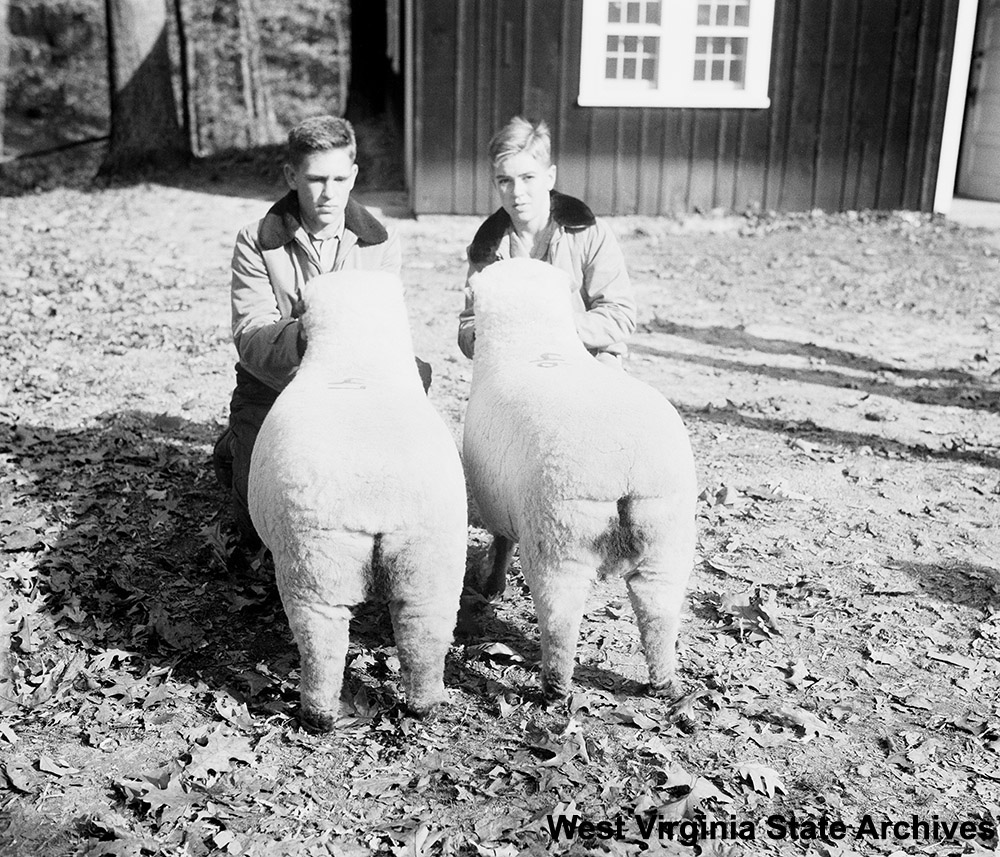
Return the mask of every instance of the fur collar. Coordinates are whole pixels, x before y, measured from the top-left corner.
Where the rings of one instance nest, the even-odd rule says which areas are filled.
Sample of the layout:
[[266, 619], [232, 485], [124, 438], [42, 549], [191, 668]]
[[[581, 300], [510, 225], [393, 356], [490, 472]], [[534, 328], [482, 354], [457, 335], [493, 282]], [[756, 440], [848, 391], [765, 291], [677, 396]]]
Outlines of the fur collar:
[[[287, 244], [293, 240], [295, 233], [300, 226], [298, 197], [294, 191], [291, 191], [275, 203], [261, 221], [258, 233], [258, 239], [263, 250], [274, 250]], [[349, 197], [345, 210], [345, 228], [357, 236], [359, 245], [371, 245], [383, 243], [388, 237], [387, 230], [366, 208]]]
[[[497, 250], [511, 223], [509, 215], [501, 208], [487, 218], [479, 228], [469, 248], [469, 260], [474, 264], [487, 264], [495, 259]], [[594, 225], [596, 219], [589, 207], [580, 200], [553, 190], [550, 194], [552, 219], [561, 227], [570, 231], [578, 231]]]

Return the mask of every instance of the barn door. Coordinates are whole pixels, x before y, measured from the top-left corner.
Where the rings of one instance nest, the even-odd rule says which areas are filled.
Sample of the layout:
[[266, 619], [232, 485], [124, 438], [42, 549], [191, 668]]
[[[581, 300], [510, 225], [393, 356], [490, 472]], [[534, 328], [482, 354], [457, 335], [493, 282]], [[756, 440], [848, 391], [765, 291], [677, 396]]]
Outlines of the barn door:
[[1000, 0], [981, 0], [980, 4], [962, 143], [957, 191], [961, 196], [1000, 201]]

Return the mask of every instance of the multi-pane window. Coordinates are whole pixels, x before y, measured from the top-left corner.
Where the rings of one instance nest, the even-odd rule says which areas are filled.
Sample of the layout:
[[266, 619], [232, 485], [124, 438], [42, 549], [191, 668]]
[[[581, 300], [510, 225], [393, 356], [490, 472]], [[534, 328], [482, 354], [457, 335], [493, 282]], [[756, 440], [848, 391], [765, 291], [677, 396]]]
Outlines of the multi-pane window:
[[658, 78], [658, 61], [660, 54], [660, 39], [662, 0], [607, 0], [606, 7], [607, 34], [605, 46], [605, 79], [611, 81], [641, 81], [644, 86], [655, 86]]
[[747, 39], [736, 37], [706, 37], [698, 36], [695, 40], [695, 52], [693, 81], [727, 82], [738, 88], [743, 88], [745, 80], [744, 72], [747, 47]]
[[752, 0], [711, 0], [711, 2], [698, 2], [696, 16], [693, 82], [711, 82], [737, 89], [744, 89], [746, 82], [746, 62]]
[[640, 80], [655, 84], [659, 49], [659, 37], [653, 36], [619, 35], [621, 36], [608, 36], [605, 75], [607, 80]]
[[581, 47], [581, 82], [579, 102], [584, 105], [614, 105], [754, 107], [766, 106], [774, 0], [584, 0], [584, 16]]

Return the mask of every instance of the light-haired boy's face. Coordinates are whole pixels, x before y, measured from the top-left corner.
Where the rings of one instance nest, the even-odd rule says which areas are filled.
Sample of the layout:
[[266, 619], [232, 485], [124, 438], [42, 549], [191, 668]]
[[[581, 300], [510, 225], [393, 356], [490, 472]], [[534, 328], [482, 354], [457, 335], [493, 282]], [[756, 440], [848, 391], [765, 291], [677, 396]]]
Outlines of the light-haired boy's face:
[[502, 207], [510, 217], [516, 230], [520, 231], [527, 230], [534, 231], [545, 226], [550, 216], [550, 192], [554, 186], [556, 178], [556, 165], [545, 163], [527, 152], [520, 152], [499, 162], [494, 171], [494, 184], [499, 194]]

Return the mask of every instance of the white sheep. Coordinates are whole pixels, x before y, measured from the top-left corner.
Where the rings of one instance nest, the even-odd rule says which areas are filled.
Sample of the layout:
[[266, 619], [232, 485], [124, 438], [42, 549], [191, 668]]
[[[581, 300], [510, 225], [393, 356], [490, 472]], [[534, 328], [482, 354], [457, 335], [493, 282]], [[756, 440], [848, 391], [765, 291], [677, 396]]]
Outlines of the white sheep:
[[543, 262], [519, 259], [491, 264], [472, 280], [477, 329], [472, 382], [464, 430], [464, 459], [467, 481], [485, 527], [494, 535], [490, 571], [484, 594], [500, 593], [513, 544], [519, 541], [522, 569], [535, 603], [541, 634], [543, 694], [559, 699], [570, 692], [579, 630], [590, 585], [596, 577], [619, 573], [626, 580], [649, 670], [651, 693], [675, 697], [681, 690], [676, 678], [676, 643], [683, 599], [695, 548], [696, 474], [687, 433], [678, 413], [660, 393], [617, 368], [603, 365], [587, 352], [576, 333], [566, 274]]
[[412, 711], [423, 715], [445, 699], [443, 677], [445, 656], [452, 640], [464, 573], [467, 532], [466, 497], [462, 468], [454, 438], [425, 396], [416, 368], [399, 277], [382, 272], [352, 271], [319, 276], [306, 284], [304, 322], [308, 344], [296, 376], [278, 397], [263, 424], [252, 452], [248, 498], [253, 525], [273, 555], [279, 592], [301, 656], [300, 702], [303, 724], [315, 730], [329, 730], [338, 716], [352, 606], [367, 600], [388, 601], [407, 701]]

